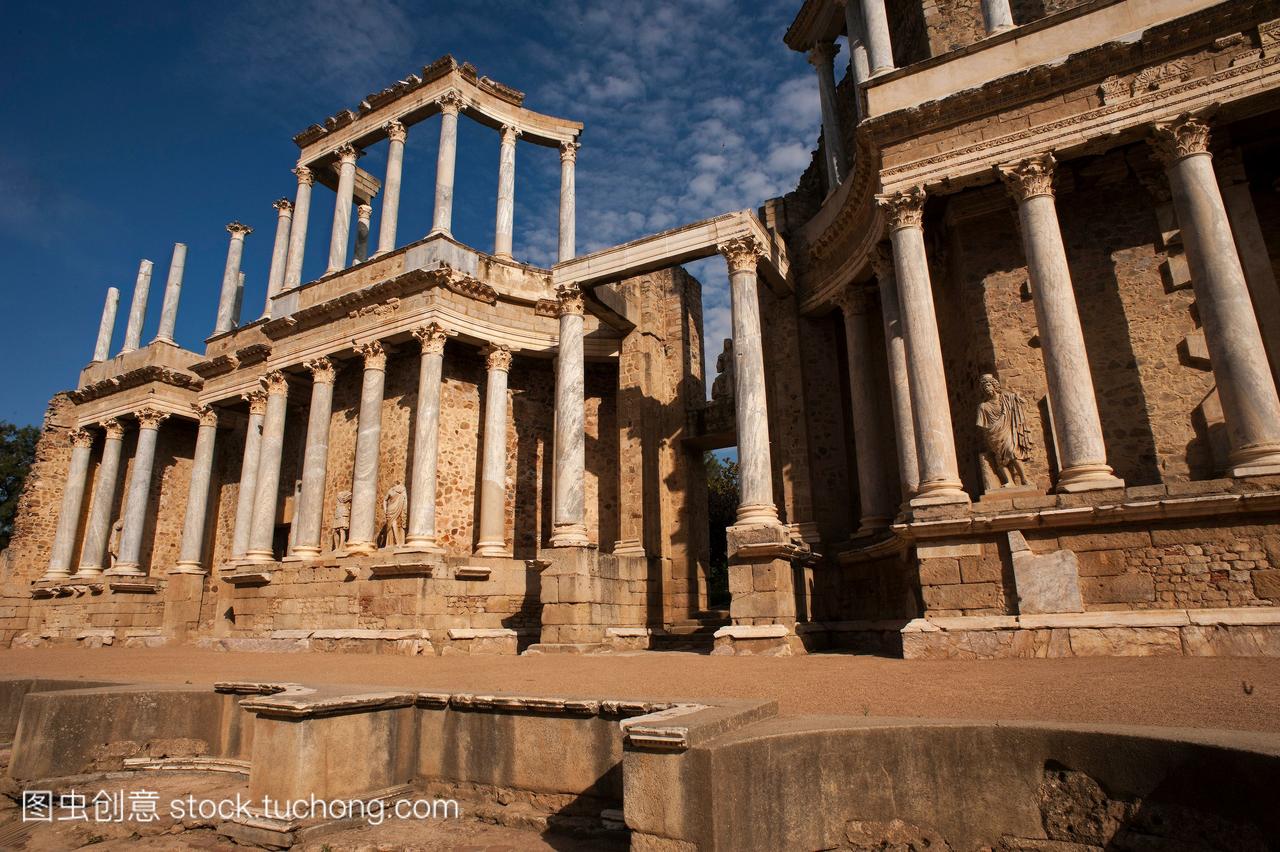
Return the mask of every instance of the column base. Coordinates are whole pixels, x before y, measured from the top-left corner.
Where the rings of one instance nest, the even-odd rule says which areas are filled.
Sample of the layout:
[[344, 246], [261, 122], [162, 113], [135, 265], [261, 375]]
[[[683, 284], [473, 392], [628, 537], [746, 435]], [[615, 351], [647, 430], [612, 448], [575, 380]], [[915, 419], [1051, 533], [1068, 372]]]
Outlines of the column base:
[[349, 555], [368, 555], [374, 553], [376, 549], [373, 542], [356, 542], [348, 541], [345, 548], [345, 553]]
[[291, 557], [298, 560], [307, 560], [319, 558], [322, 549], [318, 546], [294, 546], [289, 553], [287, 559]]
[[208, 573], [199, 562], [180, 562], [165, 572], [169, 575], [204, 575]]
[[73, 579], [91, 579], [103, 576], [103, 569], [100, 567], [92, 567], [80, 566], [73, 576]]
[[868, 537], [884, 531], [888, 528], [893, 518], [886, 516], [872, 516], [870, 517], [864, 517], [861, 521], [858, 529], [854, 536], [856, 538]]
[[549, 543], [554, 547], [567, 547], [571, 546], [584, 547], [591, 545], [586, 530], [585, 524], [576, 523], [572, 524], [556, 524]]
[[246, 564], [262, 564], [276, 562], [273, 551], [253, 550], [249, 550], [246, 554], [240, 561]]
[[40, 577], [40, 581], [59, 581], [68, 579], [72, 576], [69, 570], [63, 570], [59, 571], [48, 571]]
[[115, 566], [103, 572], [103, 576], [125, 576], [136, 577], [145, 576], [138, 563], [117, 563]]
[[971, 502], [969, 495], [964, 491], [961, 482], [952, 480], [926, 483], [921, 483], [917, 492], [910, 500], [910, 506], [915, 507], [954, 504], [967, 504]]
[[451, 228], [443, 227], [435, 227], [425, 236], [428, 238], [438, 236], [443, 236], [452, 238]]
[[1264, 445], [1230, 453], [1229, 475], [1238, 478], [1280, 474], [1280, 447], [1273, 445]]
[[1066, 468], [1061, 471], [1058, 482], [1054, 490], [1060, 493], [1073, 493], [1094, 490], [1122, 488], [1126, 485], [1123, 480], [1115, 476], [1111, 467], [1103, 462], [1098, 464], [1085, 464]]
[[619, 540], [614, 543], [612, 554], [616, 556], [639, 557], [646, 557], [647, 553], [641, 541], [637, 539], [629, 539], [625, 540]]
[[473, 554], [476, 556], [487, 557], [510, 557], [511, 553], [504, 542], [480, 542]]
[[739, 505], [734, 526], [781, 526], [776, 506], [771, 504], [757, 504]]
[[416, 539], [411, 537], [406, 539], [405, 544], [394, 547], [395, 553], [408, 553], [443, 554], [447, 552], [445, 548], [437, 543], [433, 538], [420, 537]]

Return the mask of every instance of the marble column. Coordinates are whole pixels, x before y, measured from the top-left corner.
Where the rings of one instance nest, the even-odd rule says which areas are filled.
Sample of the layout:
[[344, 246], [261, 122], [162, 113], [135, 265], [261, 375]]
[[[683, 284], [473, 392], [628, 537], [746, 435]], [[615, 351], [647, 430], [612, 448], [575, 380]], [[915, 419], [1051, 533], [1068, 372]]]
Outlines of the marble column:
[[510, 556], [505, 540], [505, 522], [508, 402], [507, 396], [508, 376], [512, 356], [509, 347], [491, 344], [484, 350], [487, 358], [487, 376], [483, 440], [480, 512], [476, 556]]
[[100, 362], [110, 357], [110, 346], [113, 334], [120, 298], [120, 293], [117, 287], [109, 287], [107, 291], [94, 350], [93, 362]]
[[386, 353], [381, 342], [374, 341], [357, 347], [364, 361], [364, 367], [360, 401], [357, 438], [353, 474], [351, 510], [348, 551], [354, 553], [368, 553], [374, 550], [376, 542], [376, 515], [380, 444], [386, 364]]
[[301, 488], [294, 527], [296, 534], [291, 551], [293, 555], [305, 558], [318, 556], [321, 552], [324, 494], [327, 477], [327, 464], [334, 384], [336, 373], [335, 366], [330, 358], [322, 357], [305, 362], [305, 366], [311, 373], [313, 380], [304, 454]]
[[235, 220], [226, 226], [227, 231], [231, 234], [222, 283], [214, 334], [219, 335], [230, 331], [235, 326], [237, 314], [236, 309], [237, 290], [240, 285], [240, 269], [245, 238], [253, 229]]
[[1011, 29], [1015, 26], [1009, 0], [981, 0], [981, 6], [986, 32], [991, 35]]
[[944, 366], [937, 326], [922, 221], [925, 193], [919, 186], [904, 192], [876, 197], [887, 215], [898, 287], [920, 470], [920, 483], [912, 505], [970, 502], [959, 477]]
[[581, 146], [579, 142], [566, 142], [561, 145], [561, 174], [559, 216], [559, 246], [558, 259], [562, 262], [573, 258], [576, 254], [576, 192], [575, 188], [576, 174], [576, 155]]
[[456, 158], [457, 128], [459, 112], [464, 103], [460, 94], [454, 91], [447, 91], [436, 102], [441, 108], [441, 125], [437, 165], [432, 234], [451, 235], [451, 225]]
[[368, 204], [359, 204], [357, 208], [357, 224], [354, 248], [354, 262], [359, 263], [366, 261], [368, 257], [369, 236], [372, 211], [372, 206]]
[[1268, 356], [1274, 381], [1280, 388], [1280, 291], [1260, 221], [1253, 201], [1251, 189], [1239, 148], [1217, 157], [1216, 172], [1259, 327]]
[[997, 167], [998, 172], [1017, 201], [1019, 221], [1036, 315], [1060, 466], [1056, 491], [1068, 492], [1123, 487], [1123, 481], [1115, 477], [1107, 461], [1101, 425], [1077, 305], [1057, 215], [1052, 184], [1055, 160], [1050, 153]]
[[132, 297], [123, 346], [121, 353], [134, 351], [141, 346], [141, 339], [149, 293], [150, 283], [154, 264], [149, 260], [143, 259], [140, 264]]
[[262, 436], [262, 427], [266, 409], [266, 392], [259, 389], [246, 394], [242, 397], [248, 402], [249, 412], [246, 429], [246, 439], [243, 453], [232, 542], [231, 560], [243, 559], [248, 550], [252, 517], [256, 491]]
[[264, 563], [274, 561], [273, 543], [279, 499], [279, 484], [288, 396], [288, 381], [281, 371], [270, 371], [260, 381], [267, 395], [260, 450], [248, 545], [245, 557], [247, 562]]
[[404, 151], [407, 134], [405, 127], [401, 122], [393, 120], [384, 127], [388, 135], [389, 143], [385, 178], [383, 188], [379, 236], [376, 254], [382, 254], [395, 249]]
[[895, 428], [895, 446], [902, 500], [904, 504], [914, 496], [919, 487], [919, 468], [908, 374], [907, 357], [900, 316], [900, 300], [894, 276], [893, 259], [890, 252], [882, 244], [874, 250], [871, 259], [879, 287], [891, 403]]
[[1230, 443], [1229, 472], [1233, 477], [1280, 473], [1280, 405], [1242, 267], [1209, 152], [1209, 128], [1203, 121], [1185, 114], [1172, 121], [1155, 125], [1153, 142], [1168, 176], [1196, 297], [1196, 305], [1203, 327]]
[[893, 70], [894, 64], [888, 19], [884, 0], [860, 0], [862, 12], [863, 24], [862, 32], [865, 38], [871, 68], [869, 73], [873, 76]]
[[94, 577], [102, 574], [106, 563], [114, 505], [119, 483], [119, 471], [123, 442], [123, 427], [117, 419], [108, 419], [101, 424], [105, 433], [102, 457], [98, 469], [87, 522], [85, 538], [79, 566], [75, 577]]
[[726, 259], [730, 281], [734, 366], [734, 397], [741, 492], [735, 525], [779, 525], [779, 518], [774, 498], [762, 339], [758, 297], [757, 263], [766, 255], [765, 247], [752, 237], [736, 238], [718, 246], [718, 250]]
[[846, 160], [836, 105], [836, 86], [834, 77], [833, 62], [838, 47], [833, 43], [826, 42], [815, 45], [808, 53], [809, 62], [815, 67], [819, 81], [823, 145], [823, 160], [828, 192], [834, 191], [843, 179]]
[[272, 299], [283, 290], [287, 266], [290, 236], [292, 228], [293, 204], [286, 198], [280, 198], [271, 205], [277, 210], [277, 225], [270, 262], [263, 317], [271, 317]]
[[515, 184], [515, 168], [516, 142], [522, 132], [513, 126], [503, 125], [501, 129], [501, 139], [494, 254], [496, 257], [510, 259], [512, 255], [513, 227]]
[[556, 373], [554, 490], [552, 546], [587, 546], [589, 542], [585, 520], [585, 371], [583, 342], [584, 328], [584, 305], [582, 292], [575, 285], [561, 285], [556, 291], [559, 319], [559, 341]]
[[849, 71], [855, 87], [854, 104], [859, 123], [864, 117], [863, 97], [859, 88], [870, 78], [870, 68], [865, 38], [863, 32], [863, 23], [857, 0], [837, 0], [837, 5], [842, 6], [846, 23], [847, 45], [849, 52]]
[[885, 441], [880, 428], [880, 408], [875, 389], [878, 383], [872, 369], [868, 295], [865, 290], [849, 287], [837, 299], [842, 311], [845, 329], [853, 430], [859, 493], [860, 513], [858, 536], [871, 534], [887, 526], [894, 516], [884, 464]]
[[154, 341], [176, 345], [175, 332], [187, 251], [187, 245], [177, 242], [174, 247], [165, 288], [158, 332]]
[[416, 329], [412, 332], [421, 344], [420, 372], [417, 398], [406, 545], [412, 549], [441, 551], [436, 538], [436, 512], [437, 474], [442, 373], [444, 350], [448, 334], [445, 328], [435, 322]]
[[60, 511], [51, 550], [50, 559], [42, 580], [60, 580], [70, 576], [70, 567], [76, 544], [93, 443], [93, 434], [82, 428], [69, 433], [72, 450], [67, 477], [65, 481]]
[[298, 183], [293, 212], [283, 288], [291, 289], [300, 285], [305, 250], [311, 195], [314, 179], [313, 172], [305, 166], [298, 166], [293, 171], [297, 178]]
[[335, 198], [335, 204], [328, 263], [326, 275], [346, 268], [346, 262], [354, 188], [356, 164], [359, 153], [352, 145], [345, 145], [336, 150], [340, 165], [338, 185]]
[[144, 573], [140, 568], [143, 533], [150, 510], [149, 502], [153, 476], [154, 460], [160, 424], [169, 416], [165, 413], [149, 407], [134, 413], [139, 423], [138, 439], [127, 489], [119, 554], [116, 564], [106, 574], [140, 576]]
[[208, 504], [212, 481], [218, 418], [218, 413], [212, 406], [193, 404], [199, 422], [178, 561], [167, 573], [174, 574], [208, 574], [204, 558]]

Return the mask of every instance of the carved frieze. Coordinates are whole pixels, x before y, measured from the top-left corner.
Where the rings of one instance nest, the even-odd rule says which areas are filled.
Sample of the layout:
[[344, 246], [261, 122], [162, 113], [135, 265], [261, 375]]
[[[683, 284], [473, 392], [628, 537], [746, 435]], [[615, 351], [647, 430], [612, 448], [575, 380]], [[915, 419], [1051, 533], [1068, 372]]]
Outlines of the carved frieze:
[[233, 354], [228, 353], [217, 356], [213, 358], [197, 362], [191, 365], [190, 370], [205, 379], [209, 379], [233, 371], [238, 366], [239, 362]]
[[239, 367], [243, 367], [259, 363], [265, 361], [272, 351], [270, 345], [263, 343], [257, 343], [237, 349], [234, 354]]
[[347, 313], [348, 318], [355, 319], [366, 316], [389, 317], [399, 310], [401, 300], [397, 297], [391, 297], [385, 301], [377, 304], [369, 305], [356, 309], [351, 310]]

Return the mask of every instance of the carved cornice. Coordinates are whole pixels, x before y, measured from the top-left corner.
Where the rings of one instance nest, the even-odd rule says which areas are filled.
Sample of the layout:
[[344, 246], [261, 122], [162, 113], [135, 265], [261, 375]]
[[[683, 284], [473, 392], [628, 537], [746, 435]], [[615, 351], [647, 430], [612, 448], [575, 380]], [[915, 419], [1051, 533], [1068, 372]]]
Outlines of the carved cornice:
[[907, 228], [922, 228], [924, 202], [927, 200], [924, 187], [916, 186], [903, 191], [885, 195], [875, 195], [876, 204], [886, 213], [890, 229], [895, 230]]
[[244, 367], [265, 361], [271, 353], [271, 345], [264, 343], [256, 343], [235, 350], [234, 356], [239, 367]]
[[196, 403], [192, 403], [192, 408], [201, 427], [216, 427], [218, 423], [218, 410], [211, 405]]
[[239, 364], [234, 354], [227, 353], [192, 364], [189, 369], [206, 380], [235, 370]]
[[382, 302], [351, 310], [346, 314], [349, 319], [356, 319], [365, 316], [389, 317], [398, 311], [401, 300], [397, 297], [391, 297]]
[[1188, 157], [1209, 154], [1210, 129], [1207, 123], [1188, 113], [1184, 113], [1171, 121], [1153, 124], [1150, 141], [1158, 161], [1167, 168]]
[[717, 250], [726, 260], [728, 270], [731, 275], [738, 272], [754, 272], [760, 260], [767, 256], [767, 251], [759, 240], [751, 236], [745, 236], [732, 239], [717, 245]]
[[398, 120], [392, 120], [383, 126], [390, 142], [404, 143], [407, 138], [407, 131], [404, 125]]
[[273, 208], [277, 210], [279, 216], [292, 215], [293, 208], [293, 204], [288, 198], [281, 198], [272, 203]]
[[416, 328], [412, 332], [413, 336], [418, 340], [423, 354], [443, 355], [445, 344], [449, 335], [448, 330], [439, 323], [433, 322], [428, 325]]
[[155, 365], [150, 365], [90, 384], [68, 394], [72, 401], [78, 404], [112, 395], [119, 392], [155, 382], [175, 387], [197, 391], [204, 385], [201, 380], [186, 373]]
[[325, 355], [305, 362], [304, 367], [311, 372], [314, 384], [333, 384], [336, 376], [336, 370], [333, 360]]
[[104, 431], [107, 440], [120, 440], [123, 438], [124, 428], [123, 424], [116, 418], [109, 418], [98, 424]]
[[242, 394], [242, 399], [248, 403], [249, 409], [250, 416], [265, 416], [267, 392], [263, 389], [259, 388]]
[[486, 357], [487, 370], [508, 372], [511, 366], [512, 354], [508, 346], [491, 343], [482, 350]]
[[314, 182], [314, 175], [311, 169], [305, 166], [297, 166], [292, 171], [297, 176], [299, 185], [313, 186]]
[[575, 285], [569, 284], [557, 286], [556, 291], [557, 316], [569, 315], [584, 316], [584, 298], [581, 290]]
[[286, 395], [288, 391], [288, 381], [284, 373], [279, 370], [271, 370], [259, 379], [261, 387], [266, 391], [268, 395]]
[[84, 449], [91, 448], [94, 440], [93, 433], [85, 429], [77, 429], [69, 433], [69, 442], [75, 448], [80, 448]]
[[252, 228], [238, 221], [233, 221], [226, 226], [226, 230], [232, 235], [232, 239], [242, 239], [253, 232]]
[[1038, 156], [996, 166], [996, 171], [1016, 200], [1022, 202], [1034, 197], [1041, 196], [1054, 197], [1053, 183], [1056, 161], [1051, 152]]
[[387, 355], [384, 347], [380, 341], [372, 341], [357, 346], [357, 351], [363, 359], [365, 370], [385, 371]]
[[169, 414], [153, 407], [146, 406], [134, 412], [134, 416], [138, 421], [140, 429], [158, 429], [162, 422], [168, 418]]

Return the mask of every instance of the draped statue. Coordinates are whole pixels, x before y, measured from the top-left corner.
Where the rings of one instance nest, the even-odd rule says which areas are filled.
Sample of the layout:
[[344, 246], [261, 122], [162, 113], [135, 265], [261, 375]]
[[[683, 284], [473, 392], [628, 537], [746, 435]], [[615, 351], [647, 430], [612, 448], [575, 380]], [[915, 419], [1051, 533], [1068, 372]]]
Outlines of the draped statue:
[[1002, 390], [994, 374], [985, 374], [979, 379], [984, 401], [978, 406], [977, 425], [982, 429], [985, 454], [1002, 487], [1013, 484], [1028, 485], [1023, 465], [1033, 444], [1031, 427], [1026, 416], [1025, 402], [1017, 392]]

